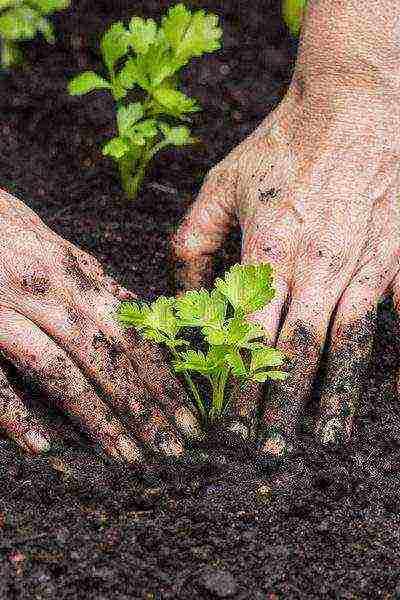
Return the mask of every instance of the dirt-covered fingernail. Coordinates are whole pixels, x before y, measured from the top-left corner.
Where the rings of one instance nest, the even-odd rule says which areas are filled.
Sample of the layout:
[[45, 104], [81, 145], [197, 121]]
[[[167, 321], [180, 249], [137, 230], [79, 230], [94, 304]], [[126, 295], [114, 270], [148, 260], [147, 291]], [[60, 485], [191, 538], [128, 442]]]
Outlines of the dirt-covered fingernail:
[[156, 435], [155, 444], [159, 451], [163, 452], [167, 456], [175, 456], [177, 457], [182, 455], [184, 451], [184, 447], [182, 445], [178, 440], [173, 438], [172, 439], [170, 435], [160, 432]]
[[34, 451], [39, 452], [46, 452], [50, 450], [51, 446], [49, 440], [45, 438], [42, 434], [36, 431], [32, 430], [25, 433], [23, 437], [23, 441], [29, 445]]
[[177, 425], [188, 437], [196, 439], [201, 439], [204, 437], [204, 433], [201, 429], [199, 424], [195, 416], [190, 410], [185, 407], [181, 407], [176, 411], [175, 416], [175, 420]]
[[116, 442], [114, 449], [111, 450], [111, 455], [116, 456], [115, 452], [130, 462], [140, 461], [144, 459], [142, 459], [142, 455], [136, 444], [126, 436], [121, 435]]
[[317, 436], [322, 444], [334, 443], [338, 444], [344, 441], [345, 435], [345, 428], [342, 420], [339, 416], [328, 420], [320, 430]]
[[237, 421], [230, 424], [225, 428], [230, 431], [231, 431], [236, 434], [240, 435], [243, 439], [243, 440], [247, 440], [249, 437], [249, 428], [245, 425], [242, 423], [238, 421]]

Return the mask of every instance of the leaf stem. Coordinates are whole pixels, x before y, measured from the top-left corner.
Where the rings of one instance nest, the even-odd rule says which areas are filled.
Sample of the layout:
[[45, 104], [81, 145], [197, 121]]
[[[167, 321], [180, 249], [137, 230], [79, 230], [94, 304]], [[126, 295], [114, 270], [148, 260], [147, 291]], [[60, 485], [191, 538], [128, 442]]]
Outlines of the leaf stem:
[[[205, 409], [204, 404], [201, 399], [199, 392], [193, 381], [191, 377], [187, 371], [183, 371], [183, 374], [188, 385], [193, 395], [200, 413], [202, 417], [204, 424], [206, 424], [207, 418], [206, 410]], [[181, 358], [178, 353], [175, 349], [170, 347], [170, 351], [171, 350], [176, 359], [180, 360]]]

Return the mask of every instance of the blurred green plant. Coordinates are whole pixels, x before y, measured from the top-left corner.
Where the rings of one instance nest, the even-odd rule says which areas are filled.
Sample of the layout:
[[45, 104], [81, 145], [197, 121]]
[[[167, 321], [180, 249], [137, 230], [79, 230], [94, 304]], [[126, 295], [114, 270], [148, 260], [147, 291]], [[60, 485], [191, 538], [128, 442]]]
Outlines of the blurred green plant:
[[55, 43], [55, 38], [53, 26], [45, 17], [51, 13], [68, 8], [70, 4], [71, 0], [0, 0], [0, 60], [2, 69], [5, 71], [9, 70], [12, 66], [23, 63], [23, 53], [16, 42], [33, 39], [39, 31], [48, 43]]
[[285, 22], [293, 37], [299, 37], [300, 30], [302, 17], [308, 0], [282, 0], [282, 15]]
[[[185, 126], [173, 126], [154, 117], [162, 114], [186, 122], [193, 121], [187, 114], [200, 111], [201, 107], [193, 100], [177, 89], [179, 84], [177, 72], [193, 58], [221, 48], [219, 41], [223, 31], [218, 26], [218, 16], [213, 14], [206, 15], [203, 9], [192, 14], [182, 3], [170, 8], [167, 15], [163, 17], [160, 29], [152, 18], [132, 17], [127, 30], [121, 21], [114, 23], [102, 37], [100, 46], [103, 59], [109, 74], [109, 81], [92, 71], [83, 72], [68, 82], [69, 95], [81, 95], [96, 89], [109, 89], [117, 104], [117, 122], [118, 134], [103, 147], [102, 154], [111, 156], [118, 163], [123, 189], [130, 201], [135, 199], [144, 176], [147, 164], [158, 151], [165, 147], [201, 143], [198, 139], [191, 137], [189, 129]], [[144, 100], [124, 105], [120, 102], [136, 85], [147, 93]], [[124, 57], [125, 61], [120, 71], [116, 73], [117, 65]], [[136, 56], [128, 56], [131, 48]], [[157, 142], [160, 130], [163, 137]]]

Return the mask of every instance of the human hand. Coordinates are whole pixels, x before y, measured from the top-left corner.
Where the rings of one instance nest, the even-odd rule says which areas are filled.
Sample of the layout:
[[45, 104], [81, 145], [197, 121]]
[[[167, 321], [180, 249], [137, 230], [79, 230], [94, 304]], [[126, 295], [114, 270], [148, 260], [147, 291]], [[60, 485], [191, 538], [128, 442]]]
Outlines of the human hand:
[[[98, 261], [49, 229], [31, 209], [4, 190], [0, 190], [0, 235], [2, 251], [0, 257], [0, 352], [24, 374], [34, 379], [49, 398], [75, 421], [111, 456], [132, 462], [143, 460], [142, 448], [166, 455], [180, 455], [184, 450], [184, 440], [201, 436], [194, 412], [187, 407], [189, 402], [181, 385], [171, 373], [155, 345], [137, 338], [132, 330], [124, 330], [113, 315], [122, 300], [135, 299], [136, 295], [122, 287], [113, 279], [107, 276]], [[0, 366], [0, 428], [25, 450], [36, 453], [49, 448], [45, 438], [51, 442], [51, 432], [28, 409], [8, 381]]]
[[[222, 243], [236, 216], [242, 229], [242, 263], [268, 262], [274, 267], [276, 295], [266, 308], [253, 315], [252, 320], [261, 323], [266, 331], [266, 343], [277, 347], [289, 358], [286, 381], [270, 382], [266, 405], [262, 413], [258, 444], [260, 456], [282, 457], [293, 448], [296, 429], [303, 406], [310, 392], [330, 324], [331, 338], [325, 387], [322, 391], [315, 432], [321, 442], [350, 440], [359, 395], [372, 346], [377, 305], [382, 294], [392, 286], [399, 305], [400, 208], [397, 199], [399, 172], [400, 92], [377, 78], [375, 71], [357, 69], [356, 53], [353, 61], [335, 70], [332, 65], [335, 56], [343, 58], [333, 39], [321, 65], [321, 55], [314, 52], [322, 28], [324, 2], [310, 2], [311, 18], [307, 21], [295, 73], [287, 95], [281, 103], [254, 132], [210, 171], [195, 202], [173, 240], [178, 283], [183, 290], [209, 284], [212, 255]], [[230, 411], [230, 429], [247, 438], [254, 434], [254, 417], [261, 392], [260, 387], [252, 383], [243, 393], [235, 391]], [[312, 68], [319, 60], [317, 76]]]

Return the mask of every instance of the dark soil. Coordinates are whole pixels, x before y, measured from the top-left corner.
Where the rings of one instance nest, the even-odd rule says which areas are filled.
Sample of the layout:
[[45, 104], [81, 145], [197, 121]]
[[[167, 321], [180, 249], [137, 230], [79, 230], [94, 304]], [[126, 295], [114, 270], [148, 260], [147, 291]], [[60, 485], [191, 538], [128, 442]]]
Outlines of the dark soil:
[[[399, 518], [400, 506], [400, 419], [396, 389], [398, 325], [389, 300], [379, 307], [374, 353], [352, 444], [337, 451], [320, 447], [308, 432], [323, 378], [323, 369], [319, 372], [296, 454], [279, 473], [264, 472], [241, 450], [224, 453], [210, 444], [191, 454], [186, 466], [152, 465], [141, 475], [100, 456], [63, 415], [41, 410], [59, 428], [59, 441], [48, 456], [28, 458], [6, 439], [0, 440], [0, 598], [13, 599], [80, 598], [102, 600], [233, 597], [238, 599], [317, 598], [400, 598]], [[82, 97], [70, 97], [66, 91], [66, 80], [84, 69], [102, 70], [98, 49], [99, 36], [112, 22], [138, 15], [159, 19], [173, 3], [158, 0], [136, 1], [85, 0], [53, 17], [58, 42], [52, 47], [40, 39], [22, 44], [28, 64], [0, 80], [0, 184], [35, 210], [53, 231], [96, 256], [121, 283], [148, 299], [173, 292], [168, 266], [168, 237], [196, 196], [206, 173], [261, 122], [283, 97], [290, 80], [297, 48], [288, 36], [279, 13], [280, 1], [264, 0], [220, 2], [208, 0], [186, 2], [192, 9], [203, 8], [219, 15], [224, 34], [222, 50], [194, 60], [183, 70], [183, 90], [205, 109], [193, 116], [193, 132], [205, 145], [165, 150], [154, 157], [138, 200], [125, 206], [116, 165], [101, 155], [101, 147], [115, 132], [113, 99], [102, 90]], [[217, 272], [238, 261], [241, 236], [235, 230], [215, 264]], [[10, 379], [26, 400], [40, 412], [40, 398], [34, 388], [7, 364]]]

